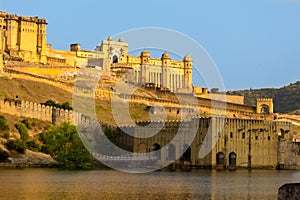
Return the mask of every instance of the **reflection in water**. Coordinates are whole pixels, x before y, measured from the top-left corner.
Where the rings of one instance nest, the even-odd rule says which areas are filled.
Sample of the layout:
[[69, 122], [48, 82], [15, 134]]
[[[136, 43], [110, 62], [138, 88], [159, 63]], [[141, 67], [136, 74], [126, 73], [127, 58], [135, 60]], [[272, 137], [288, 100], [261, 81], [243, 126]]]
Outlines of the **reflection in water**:
[[108, 170], [88, 171], [63, 171], [52, 169], [36, 169], [14, 170], [6, 170], [2, 169], [0, 172], [0, 199], [85, 199], [130, 199], [134, 200], [139, 199], [150, 200], [157, 199], [237, 199], [276, 199], [277, 195], [277, 189], [286, 182], [296, 182], [300, 180], [300, 172], [292, 171], [266, 171], [262, 170], [248, 171], [236, 171], [232, 172], [226, 171], [210, 171], [196, 170], [192, 172], [155, 172], [147, 174], [126, 174], [121, 172]]

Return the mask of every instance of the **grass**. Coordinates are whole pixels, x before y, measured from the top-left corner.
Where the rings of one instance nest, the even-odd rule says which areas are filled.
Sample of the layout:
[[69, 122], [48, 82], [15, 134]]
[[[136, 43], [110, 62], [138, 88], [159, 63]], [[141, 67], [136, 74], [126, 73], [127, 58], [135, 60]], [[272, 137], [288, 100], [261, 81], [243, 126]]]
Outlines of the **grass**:
[[18, 95], [18, 99], [23, 100], [39, 103], [42, 103], [50, 99], [51, 99], [59, 103], [70, 102], [71, 102], [72, 98], [72, 94], [61, 89], [57, 87], [52, 86], [48, 84], [28, 80], [20, 79], [16, 79], [14, 78], [10, 79], [6, 77], [0, 77], [0, 96], [4, 97], [5, 98], [14, 98]]

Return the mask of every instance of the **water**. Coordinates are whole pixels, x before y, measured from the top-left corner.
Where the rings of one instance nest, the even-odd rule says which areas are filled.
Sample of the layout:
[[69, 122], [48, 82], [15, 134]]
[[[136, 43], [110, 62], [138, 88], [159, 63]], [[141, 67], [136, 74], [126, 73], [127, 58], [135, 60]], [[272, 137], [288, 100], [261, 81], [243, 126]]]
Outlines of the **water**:
[[0, 169], [0, 199], [25, 199], [32, 200], [39, 199], [57, 199], [61, 200], [68, 199], [98, 199], [102, 200], [111, 199], [122, 199], [135, 200], [139, 199], [148, 200], [192, 199], [277, 199], [277, 189], [286, 182], [300, 182], [300, 171], [270, 171], [260, 170], [250, 171], [244, 170], [232, 172], [226, 171], [219, 171], [197, 170], [190, 172], [156, 172], [145, 174], [128, 174], [116, 171], [110, 170], [80, 171], [64, 171], [53, 169], [26, 169], [22, 170], [4, 169]]

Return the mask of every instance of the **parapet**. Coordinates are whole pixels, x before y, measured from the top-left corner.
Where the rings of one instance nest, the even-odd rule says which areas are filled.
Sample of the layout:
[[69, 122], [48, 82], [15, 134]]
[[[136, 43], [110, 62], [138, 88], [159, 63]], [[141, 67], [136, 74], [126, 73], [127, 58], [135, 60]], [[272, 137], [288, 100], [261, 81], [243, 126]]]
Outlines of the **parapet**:
[[273, 102], [273, 98], [257, 98], [257, 101], [260, 102]]

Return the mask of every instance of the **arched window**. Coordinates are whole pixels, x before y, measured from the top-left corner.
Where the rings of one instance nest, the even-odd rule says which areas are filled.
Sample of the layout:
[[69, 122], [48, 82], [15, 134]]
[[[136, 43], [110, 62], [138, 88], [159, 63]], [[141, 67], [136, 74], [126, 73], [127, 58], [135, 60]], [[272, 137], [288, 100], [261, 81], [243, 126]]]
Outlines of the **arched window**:
[[269, 109], [270, 111], [269, 107], [270, 106], [268, 106], [264, 104], [265, 105], [262, 105], [261, 109], [261, 113], [268, 114], [269, 114]]
[[225, 156], [223, 152], [219, 152], [218, 154], [217, 152], [216, 159], [217, 167], [222, 168], [225, 166], [225, 158], [224, 160]]
[[166, 159], [170, 160], [174, 160], [175, 162], [176, 158], [176, 149], [174, 145], [173, 144], [169, 144], [167, 148], [168, 152], [168, 158]]
[[156, 143], [152, 145], [151, 149], [153, 153], [152, 155], [154, 156], [152, 158], [156, 160], [161, 160], [161, 149], [160, 151], [161, 147], [158, 143]]
[[229, 155], [229, 167], [232, 169], [236, 168], [236, 154], [233, 152], [232, 151]]
[[118, 63], [118, 57], [119, 56], [115, 55], [113, 57], [113, 63]]
[[191, 149], [189, 145], [185, 144], [182, 146], [182, 150], [183, 154], [182, 153], [181, 160], [184, 161], [191, 161]]

